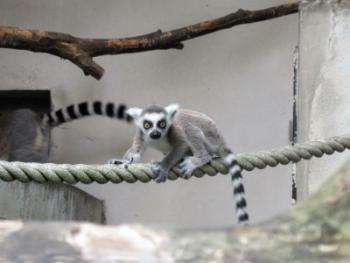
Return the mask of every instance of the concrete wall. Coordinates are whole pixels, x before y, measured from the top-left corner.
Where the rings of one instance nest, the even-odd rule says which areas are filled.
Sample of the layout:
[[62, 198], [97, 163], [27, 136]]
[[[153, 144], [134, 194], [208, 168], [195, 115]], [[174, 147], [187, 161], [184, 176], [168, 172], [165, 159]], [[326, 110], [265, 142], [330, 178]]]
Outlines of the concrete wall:
[[85, 221], [99, 223], [105, 223], [104, 207], [103, 202], [84, 192], [79, 189], [68, 185], [48, 184], [43, 185], [35, 183], [7, 182], [0, 182], [0, 218], [4, 219], [38, 220], [43, 221], [47, 220], [54, 221]]
[[[343, 134], [350, 132], [349, 106], [350, 98], [349, 88], [350, 80], [349, 70], [350, 64], [350, 49], [349, 45], [350, 37], [350, 1], [324, 0], [326, 1], [304, 1], [301, 8], [300, 35], [299, 43], [300, 47], [299, 62], [298, 107], [298, 135], [299, 141], [315, 140]], [[329, 157], [320, 159], [314, 159], [308, 162], [302, 162], [297, 165], [297, 176], [299, 197], [303, 198], [309, 194], [315, 192], [326, 179], [335, 172], [343, 162], [349, 158], [350, 153], [337, 153]]]
[[[104, 205], [102, 201], [73, 186], [61, 184], [45, 184], [13, 182], [6, 182], [0, 181], [0, 218], [5, 219], [40, 220], [53, 220], [51, 221], [64, 220], [87, 221], [99, 223], [105, 223], [104, 209]], [[21, 109], [12, 111], [1, 112], [0, 117], [0, 160], [28, 162], [38, 162], [43, 163], [48, 161], [50, 130], [46, 125], [42, 127], [42, 121], [41, 114], [27, 109]]]
[[[205, 112], [215, 119], [224, 136], [236, 152], [252, 151], [286, 145], [288, 141], [288, 125], [291, 118], [292, 82], [292, 54], [297, 41], [297, 14], [257, 24], [246, 25], [216, 33], [186, 42], [184, 50], [157, 51], [130, 55], [100, 57], [96, 59], [106, 70], [105, 76], [99, 81], [84, 76], [80, 70], [70, 63], [49, 55], [11, 50], [0, 50], [0, 66], [1, 88], [30, 89], [52, 89], [54, 106], [58, 108], [74, 102], [94, 99], [111, 100], [141, 107], [151, 103], [165, 104], [178, 101], [182, 106]], [[230, 0], [215, 1], [203, 0], [184, 1], [159, 0], [135, 1], [107, 0], [103, 1], [81, 0], [70, 1], [58, 0], [53, 1], [41, 0], [1, 0], [0, 5], [0, 24], [65, 32], [84, 37], [120, 37], [144, 34], [158, 29], [167, 30], [228, 14], [240, 8], [253, 9], [264, 8], [289, 1], [275, 0], [234, 1]], [[185, 181], [181, 180], [159, 185], [152, 183], [146, 184], [98, 185], [80, 186], [85, 190], [106, 201], [107, 223], [134, 222], [206, 227], [233, 225], [235, 221], [230, 180], [225, 175]], [[130, 144], [135, 129], [127, 124], [100, 118], [90, 118], [66, 125], [53, 131], [52, 161], [60, 163], [101, 163], [112, 157], [121, 157]], [[290, 206], [290, 167], [279, 167], [245, 174], [245, 180], [252, 221], [257, 221], [271, 217]], [[161, 155], [149, 150], [143, 160], [159, 159]]]

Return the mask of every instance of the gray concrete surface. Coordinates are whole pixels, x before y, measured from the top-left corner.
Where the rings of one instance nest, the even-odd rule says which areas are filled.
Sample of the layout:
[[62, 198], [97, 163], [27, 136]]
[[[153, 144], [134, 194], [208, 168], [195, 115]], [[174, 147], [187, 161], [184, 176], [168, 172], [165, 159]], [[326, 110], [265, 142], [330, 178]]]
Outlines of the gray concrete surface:
[[[350, 49], [349, 45], [350, 37], [350, 1], [324, 0], [326, 1], [304, 1], [301, 10], [299, 46], [300, 44], [299, 65], [298, 104], [298, 135], [299, 141], [315, 140], [343, 134], [350, 132], [349, 104], [350, 98], [349, 88], [350, 80], [349, 70], [350, 66]], [[298, 196], [303, 198], [317, 190], [320, 186], [343, 162], [349, 158], [350, 154], [347, 152], [320, 159], [314, 159], [308, 162], [302, 162], [297, 165], [297, 174]]]
[[8, 183], [4, 182], [0, 182], [0, 218], [15, 220], [21, 219], [27, 221], [37, 220], [44, 221], [83, 221], [101, 223], [105, 223], [104, 207], [103, 202], [79, 189], [72, 186], [60, 184], [45, 184], [13, 182]]
[[[81, 190], [69, 185], [59, 184], [46, 184], [11, 182], [6, 182], [0, 181], [0, 218], [5, 219], [44, 220], [58, 221], [59, 220], [73, 220], [88, 221], [98, 223], [105, 223], [104, 206], [104, 202]], [[12, 161], [35, 162], [48, 162], [49, 154], [49, 143], [50, 131], [47, 126], [42, 124], [42, 120], [39, 114], [27, 109], [20, 109], [12, 111], [1, 112], [0, 117], [0, 149], [1, 159]]]
[[49, 161], [49, 150], [50, 130], [42, 124], [41, 114], [35, 112], [28, 109], [18, 109], [16, 110], [0, 112], [0, 159], [5, 160], [12, 161], [35, 162], [43, 163]]
[[[288, 127], [292, 112], [292, 73], [293, 51], [297, 41], [298, 15], [294, 15], [256, 24], [244, 25], [185, 42], [184, 50], [158, 51], [118, 56], [104, 56], [96, 59], [107, 71], [100, 81], [84, 76], [79, 68], [68, 62], [49, 55], [13, 50], [0, 49], [0, 66], [1, 88], [29, 89], [38, 87], [52, 90], [53, 104], [57, 108], [85, 100], [100, 99], [126, 103], [133, 106], [142, 106], [152, 103], [166, 104], [176, 102], [185, 107], [205, 112], [215, 120], [227, 141], [237, 153], [288, 145]], [[293, 1], [281, 0], [224, 0], [220, 1], [200, 0], [187, 1], [155, 0], [138, 1], [108, 0], [103, 1], [83, 0], [66, 1], [62, 0], [49, 1], [45, 0], [0, 0], [0, 24], [64, 32], [84, 37], [121, 37], [144, 34], [159, 29], [168, 30], [205, 20], [215, 18], [235, 11], [239, 8], [258, 9]], [[207, 227], [230, 226], [235, 224], [234, 209], [230, 179], [224, 175], [186, 181], [182, 180], [159, 185], [152, 183], [89, 185], [81, 185], [82, 189], [106, 201], [107, 223], [136, 222], [193, 227]], [[72, 123], [56, 129], [52, 132], [53, 142], [51, 161], [59, 163], [102, 163], [113, 157], [121, 157], [130, 144], [135, 129], [127, 124], [100, 118], [90, 118]], [[290, 207], [291, 185], [291, 170], [289, 166], [267, 169], [244, 174], [252, 222], [262, 221]], [[144, 161], [160, 159], [160, 154], [150, 150], [146, 154]]]

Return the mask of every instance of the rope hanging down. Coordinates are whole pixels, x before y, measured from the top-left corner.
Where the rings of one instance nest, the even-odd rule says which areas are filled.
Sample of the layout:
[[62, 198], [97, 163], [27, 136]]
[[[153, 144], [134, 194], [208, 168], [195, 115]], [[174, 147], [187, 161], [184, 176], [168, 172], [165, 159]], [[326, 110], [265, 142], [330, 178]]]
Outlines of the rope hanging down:
[[[142, 182], [148, 182], [156, 177], [152, 171], [151, 164], [113, 165], [88, 165], [78, 164], [74, 165], [64, 164], [48, 164], [0, 161], [0, 179], [4, 181], [11, 181], [18, 180], [22, 182], [28, 182], [32, 181], [40, 183], [52, 182], [53, 183], [63, 183], [74, 184], [78, 182], [88, 184], [95, 182], [103, 184], [108, 182], [119, 183], [123, 181], [130, 183], [136, 182], [138, 180]], [[346, 149], [350, 149], [350, 134], [329, 138], [323, 141], [313, 141], [304, 143], [300, 143], [293, 146], [287, 146], [269, 151], [260, 151], [256, 153], [245, 153], [237, 155], [237, 160], [242, 169], [250, 171], [256, 168], [262, 169], [269, 165], [273, 167], [279, 164], [287, 164], [291, 162], [298, 162], [302, 159], [309, 159], [314, 156], [319, 158], [324, 154], [330, 155], [335, 152], [341, 152]], [[210, 164], [202, 166], [194, 172], [194, 176], [201, 177], [205, 174], [213, 176], [218, 173], [227, 174], [228, 170], [221, 159], [214, 159]], [[173, 180], [182, 177], [176, 168], [169, 173], [169, 179]]]

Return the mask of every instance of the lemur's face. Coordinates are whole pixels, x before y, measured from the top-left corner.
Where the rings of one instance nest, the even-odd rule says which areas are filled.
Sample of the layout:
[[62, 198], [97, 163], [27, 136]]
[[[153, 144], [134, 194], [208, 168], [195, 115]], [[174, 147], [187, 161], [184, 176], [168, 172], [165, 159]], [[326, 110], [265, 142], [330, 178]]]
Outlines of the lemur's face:
[[163, 113], [154, 113], [150, 112], [152, 113], [146, 113], [142, 116], [139, 119], [138, 123], [138, 127], [142, 130], [145, 135], [151, 139], [155, 140], [159, 139], [164, 136], [167, 132], [169, 127], [171, 124], [171, 120]]
[[130, 108], [127, 112], [133, 119], [135, 123], [145, 136], [145, 139], [158, 140], [164, 137], [167, 133], [172, 124], [174, 116], [177, 110], [178, 105], [172, 104], [164, 108], [154, 105], [152, 105], [144, 109], [134, 108]]

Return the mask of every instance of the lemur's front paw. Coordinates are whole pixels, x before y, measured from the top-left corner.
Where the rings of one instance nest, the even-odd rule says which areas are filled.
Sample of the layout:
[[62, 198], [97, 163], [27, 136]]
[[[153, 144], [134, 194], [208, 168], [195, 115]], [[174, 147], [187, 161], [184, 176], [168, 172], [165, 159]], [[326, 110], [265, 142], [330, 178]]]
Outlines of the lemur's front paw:
[[122, 159], [111, 159], [107, 161], [106, 164], [112, 164], [117, 165], [126, 164], [130, 164], [130, 162], [126, 160]]
[[160, 162], [155, 162], [154, 164], [153, 162], [152, 168], [153, 172], [158, 176], [155, 179], [156, 182], [158, 183], [162, 183], [166, 181], [167, 180], [168, 172], [158, 163]]
[[188, 157], [178, 165], [181, 175], [184, 179], [189, 179], [196, 168], [197, 168], [192, 161], [191, 157]]

